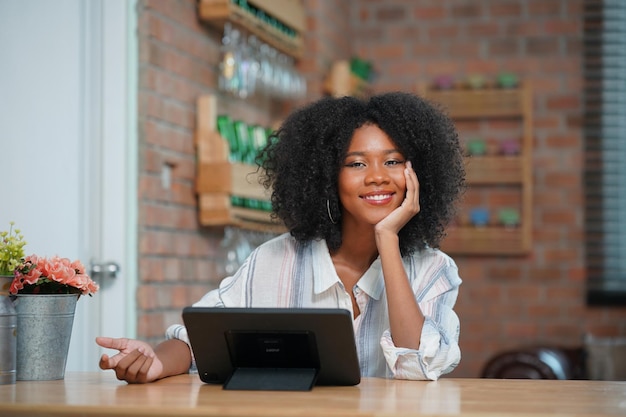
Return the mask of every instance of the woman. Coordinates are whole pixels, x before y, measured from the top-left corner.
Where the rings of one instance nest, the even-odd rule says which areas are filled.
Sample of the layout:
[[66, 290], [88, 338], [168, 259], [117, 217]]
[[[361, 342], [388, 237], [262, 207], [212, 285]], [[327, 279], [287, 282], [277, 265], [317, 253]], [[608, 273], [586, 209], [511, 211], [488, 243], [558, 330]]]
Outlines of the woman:
[[[454, 125], [445, 115], [421, 98], [407, 93], [385, 93], [364, 101], [350, 97], [322, 99], [298, 110], [288, 117], [258, 159], [265, 172], [264, 185], [272, 190], [273, 214], [283, 221], [289, 232], [263, 244], [254, 251], [234, 275], [223, 280], [218, 289], [209, 292], [195, 305], [233, 307], [308, 307], [345, 308], [352, 312], [362, 376], [434, 380], [454, 369], [460, 359], [458, 318], [453, 310], [461, 281], [454, 261], [438, 249], [445, 227], [455, 214], [455, 204], [465, 187], [462, 152]], [[100, 362], [101, 369], [113, 369], [119, 379], [134, 383], [150, 382], [167, 376], [188, 372], [194, 361], [184, 326], [175, 325], [168, 328], [166, 341], [154, 348], [144, 342], [128, 339], [97, 338], [98, 345], [120, 351], [114, 356], [103, 355]]]

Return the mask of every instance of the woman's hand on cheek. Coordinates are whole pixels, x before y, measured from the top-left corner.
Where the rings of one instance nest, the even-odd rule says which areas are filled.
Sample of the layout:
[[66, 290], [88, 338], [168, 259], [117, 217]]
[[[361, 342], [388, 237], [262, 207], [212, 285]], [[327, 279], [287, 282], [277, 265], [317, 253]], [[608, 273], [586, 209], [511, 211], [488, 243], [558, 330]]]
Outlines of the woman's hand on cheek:
[[407, 161], [405, 166], [404, 173], [406, 184], [406, 189], [405, 198], [401, 205], [393, 211], [376, 225], [376, 232], [386, 231], [390, 231], [397, 234], [404, 225], [420, 211], [419, 198], [419, 182], [415, 172], [412, 167], [411, 161]]

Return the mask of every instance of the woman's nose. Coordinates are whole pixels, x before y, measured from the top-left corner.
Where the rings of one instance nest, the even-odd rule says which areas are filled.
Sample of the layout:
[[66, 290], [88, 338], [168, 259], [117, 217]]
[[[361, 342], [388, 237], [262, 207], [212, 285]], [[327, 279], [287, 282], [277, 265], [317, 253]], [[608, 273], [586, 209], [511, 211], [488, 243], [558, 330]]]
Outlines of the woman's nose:
[[371, 183], [378, 184], [388, 182], [389, 178], [388, 174], [382, 165], [377, 164], [373, 164], [368, 167], [365, 178], [365, 182], [368, 184]]

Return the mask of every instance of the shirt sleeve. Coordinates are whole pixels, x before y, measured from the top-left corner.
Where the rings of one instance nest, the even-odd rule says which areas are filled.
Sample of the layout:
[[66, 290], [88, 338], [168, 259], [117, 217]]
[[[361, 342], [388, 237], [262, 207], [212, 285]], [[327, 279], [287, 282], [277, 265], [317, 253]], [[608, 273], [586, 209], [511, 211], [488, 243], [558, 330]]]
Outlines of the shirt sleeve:
[[[241, 302], [239, 295], [242, 284], [240, 277], [244, 276], [247, 272], [247, 261], [234, 275], [223, 279], [220, 283], [218, 288], [212, 290], [206, 293], [200, 300], [193, 304], [194, 307], [225, 307], [224, 298], [228, 299], [227, 304], [230, 306], [239, 306]], [[167, 328], [165, 335], [165, 339], [176, 339], [184, 342], [189, 345], [192, 357], [192, 361], [189, 373], [197, 371], [196, 367], [195, 358], [189, 339], [187, 330], [185, 326], [181, 324], [173, 324]]]
[[459, 319], [453, 309], [461, 282], [456, 265], [449, 257], [444, 266], [438, 270], [434, 277], [427, 281], [426, 289], [419, 290], [416, 294], [417, 300], [425, 318], [418, 350], [396, 347], [393, 343], [390, 331], [386, 329], [381, 338], [381, 345], [384, 355], [393, 378], [398, 379], [421, 380], [437, 380], [441, 375], [451, 372], [459, 363], [461, 356], [458, 343], [460, 328]]

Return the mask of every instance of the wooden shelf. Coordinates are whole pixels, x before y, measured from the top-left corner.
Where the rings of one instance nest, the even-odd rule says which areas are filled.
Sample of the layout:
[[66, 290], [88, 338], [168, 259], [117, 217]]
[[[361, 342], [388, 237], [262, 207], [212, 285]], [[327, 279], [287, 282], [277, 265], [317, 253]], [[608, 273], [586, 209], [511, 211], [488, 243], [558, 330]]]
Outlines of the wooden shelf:
[[216, 128], [217, 112], [217, 99], [215, 95], [207, 95], [198, 97], [197, 103], [196, 140], [197, 162], [196, 190], [199, 201], [199, 223], [205, 226], [235, 226], [251, 230], [278, 233], [285, 232], [284, 226], [271, 218], [271, 213], [266, 211], [233, 206], [230, 199], [234, 196], [261, 201], [269, 201], [269, 196], [266, 190], [259, 182], [259, 173], [256, 166], [229, 161], [229, 147], [227, 141], [219, 135]]
[[457, 119], [472, 118], [522, 117], [526, 112], [524, 90], [514, 89], [491, 88], [489, 89], [476, 90], [466, 89], [442, 90], [429, 90], [427, 94], [432, 101], [439, 103], [444, 106], [452, 117]]
[[491, 185], [500, 184], [521, 184], [523, 181], [523, 159], [519, 156], [472, 156], [466, 158], [466, 179], [469, 185], [487, 184]]
[[[240, 163], [232, 163], [228, 161], [211, 161], [205, 162], [199, 159], [198, 164], [198, 175], [196, 185], [196, 191], [200, 193], [223, 192], [241, 197], [259, 200], [269, 200], [269, 196], [259, 182], [259, 174], [256, 166]], [[212, 137], [211, 140], [225, 140], [219, 135], [216, 137]]]
[[523, 255], [528, 252], [530, 244], [526, 239], [522, 229], [518, 228], [492, 227], [453, 227], [448, 230], [448, 235], [442, 242], [441, 248], [444, 252], [449, 253], [468, 255]]
[[290, 36], [245, 10], [230, 0], [198, 0], [198, 15], [201, 20], [212, 26], [222, 30], [226, 22], [230, 22], [252, 34], [256, 35], [259, 39], [280, 51], [295, 58], [301, 58], [303, 51], [303, 34], [305, 30], [305, 15], [301, 0], [248, 0], [249, 4], [280, 21], [280, 22], [294, 30], [295, 34]]
[[448, 235], [442, 243], [442, 249], [451, 254], [474, 255], [523, 255], [529, 253], [532, 248], [532, 114], [532, 90], [527, 82], [516, 88], [511, 89], [497, 88], [474, 89], [461, 88], [442, 90], [423, 85], [418, 86], [418, 92], [431, 101], [440, 104], [453, 120], [486, 120], [504, 118], [519, 120], [521, 133], [520, 154], [515, 156], [497, 155], [471, 156], [466, 158], [466, 179], [469, 187], [489, 187], [501, 185], [512, 185], [519, 189], [521, 205], [520, 224], [518, 228], [458, 226], [448, 229]]

